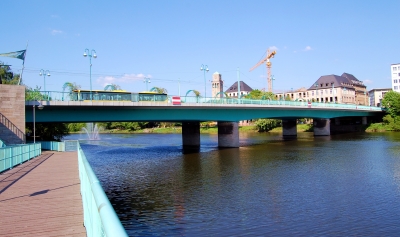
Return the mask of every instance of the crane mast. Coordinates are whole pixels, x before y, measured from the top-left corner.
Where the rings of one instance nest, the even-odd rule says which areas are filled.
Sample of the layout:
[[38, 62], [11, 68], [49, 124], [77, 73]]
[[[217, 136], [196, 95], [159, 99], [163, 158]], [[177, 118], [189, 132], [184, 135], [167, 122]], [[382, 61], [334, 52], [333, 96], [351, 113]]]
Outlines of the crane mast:
[[267, 52], [267, 56], [256, 64], [256, 65], [252, 67], [249, 71], [251, 71], [253, 70], [265, 62], [266, 63], [267, 71], [267, 78], [268, 88], [268, 92], [272, 92], [272, 87], [271, 70], [271, 65], [270, 58], [273, 58], [276, 53], [276, 51], [269, 52], [271, 51], [268, 48]]

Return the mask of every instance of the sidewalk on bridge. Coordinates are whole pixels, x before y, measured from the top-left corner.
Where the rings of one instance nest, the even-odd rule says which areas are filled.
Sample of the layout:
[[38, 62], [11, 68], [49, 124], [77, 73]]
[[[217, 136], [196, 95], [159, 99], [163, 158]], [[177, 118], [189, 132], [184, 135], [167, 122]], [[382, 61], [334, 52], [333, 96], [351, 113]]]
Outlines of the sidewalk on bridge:
[[80, 193], [80, 184], [78, 168], [78, 161], [77, 152], [52, 152], [46, 151], [40, 156], [13, 168], [10, 170], [0, 174], [0, 218], [1, 236], [86, 236], [86, 231], [83, 225], [83, 212], [82, 201]]

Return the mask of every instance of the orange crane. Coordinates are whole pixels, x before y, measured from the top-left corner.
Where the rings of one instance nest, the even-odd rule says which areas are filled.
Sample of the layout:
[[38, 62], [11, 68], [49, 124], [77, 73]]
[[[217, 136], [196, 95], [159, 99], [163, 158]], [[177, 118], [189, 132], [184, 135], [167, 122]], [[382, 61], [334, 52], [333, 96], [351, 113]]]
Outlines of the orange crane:
[[267, 56], [259, 62], [249, 70], [250, 72], [265, 62], [266, 62], [267, 72], [268, 91], [268, 92], [272, 92], [272, 88], [271, 71], [271, 65], [270, 58], [273, 58], [276, 53], [276, 51], [269, 52], [271, 51], [268, 48], [267, 52]]

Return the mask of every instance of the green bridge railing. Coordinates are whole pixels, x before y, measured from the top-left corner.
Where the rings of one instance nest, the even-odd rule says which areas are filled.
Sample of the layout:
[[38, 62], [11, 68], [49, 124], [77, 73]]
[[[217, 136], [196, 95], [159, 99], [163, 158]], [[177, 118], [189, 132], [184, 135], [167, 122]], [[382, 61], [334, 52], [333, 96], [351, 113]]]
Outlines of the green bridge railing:
[[84, 223], [87, 232], [87, 236], [110, 236], [121, 237], [128, 236], [106, 195], [99, 181], [93, 171], [85, 156], [85, 155], [78, 142], [77, 141], [79, 169], [79, 174], [81, 182], [81, 191], [84, 213]]
[[33, 144], [13, 145], [9, 146], [4, 146], [3, 142], [1, 140], [1, 146], [5, 147], [0, 147], [0, 172], [10, 169], [27, 161], [40, 155], [41, 155], [41, 144], [39, 143]]

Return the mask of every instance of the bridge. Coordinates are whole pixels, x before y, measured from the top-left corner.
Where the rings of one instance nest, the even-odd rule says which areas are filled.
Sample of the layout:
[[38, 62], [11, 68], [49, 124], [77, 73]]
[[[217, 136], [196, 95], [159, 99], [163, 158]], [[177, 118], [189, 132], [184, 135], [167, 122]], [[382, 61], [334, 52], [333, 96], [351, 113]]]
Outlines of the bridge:
[[119, 122], [142, 121], [175, 122], [182, 122], [182, 137], [184, 146], [200, 146], [200, 121], [218, 121], [218, 142], [220, 147], [239, 147], [238, 121], [265, 118], [282, 119], [283, 129], [283, 136], [297, 136], [297, 118], [314, 118], [314, 136], [330, 136], [331, 119], [336, 125], [340, 125], [340, 118], [349, 117], [360, 117], [363, 124], [367, 124], [367, 117], [382, 116], [383, 112], [380, 107], [360, 106], [352, 104], [318, 103], [291, 101], [258, 100], [240, 99], [214, 98], [180, 98], [180, 103], [173, 103], [170, 95], [169, 100], [165, 102], [99, 101], [64, 101], [60, 100], [44, 101], [26, 101], [25, 106], [25, 122], [33, 122], [33, 108], [40, 104], [44, 106], [44, 110], [36, 111], [35, 116], [35, 122]]

